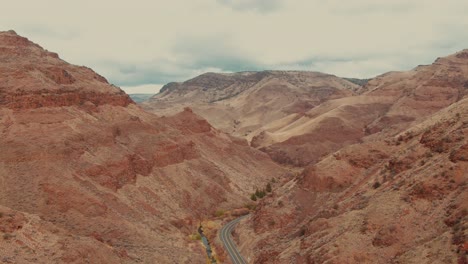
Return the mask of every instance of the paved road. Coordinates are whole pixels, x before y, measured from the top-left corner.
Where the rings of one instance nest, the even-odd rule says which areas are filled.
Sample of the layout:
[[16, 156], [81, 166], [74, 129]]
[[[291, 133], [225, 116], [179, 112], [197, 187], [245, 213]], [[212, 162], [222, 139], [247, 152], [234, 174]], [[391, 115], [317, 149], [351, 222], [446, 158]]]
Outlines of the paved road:
[[247, 216], [242, 216], [230, 222], [223, 227], [220, 231], [220, 232], [219, 236], [226, 250], [230, 256], [231, 259], [233, 264], [245, 264], [247, 263], [244, 259], [240, 254], [235, 244], [232, 240], [232, 236], [231, 234], [235, 226], [235, 225], [243, 218]]

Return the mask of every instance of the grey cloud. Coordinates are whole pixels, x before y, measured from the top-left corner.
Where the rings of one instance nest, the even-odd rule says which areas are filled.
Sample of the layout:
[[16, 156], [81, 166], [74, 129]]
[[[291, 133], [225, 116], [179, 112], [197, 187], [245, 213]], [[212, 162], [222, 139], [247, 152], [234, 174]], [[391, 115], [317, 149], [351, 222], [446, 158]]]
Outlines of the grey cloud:
[[175, 54], [169, 59], [160, 59], [136, 62], [130, 62], [110, 60], [102, 60], [91, 63], [101, 71], [104, 76], [107, 76], [110, 82], [123, 86], [132, 86], [146, 84], [164, 84], [175, 81], [184, 81], [206, 71], [235, 72], [240, 71], [250, 71], [267, 69], [269, 66], [257, 62], [231, 44], [229, 37], [217, 35], [212, 35], [208, 36], [190, 36], [178, 39], [174, 44], [170, 54]]
[[347, 15], [352, 16], [370, 14], [395, 14], [410, 13], [415, 11], [419, 8], [421, 8], [421, 4], [409, 1], [401, 2], [395, 1], [391, 1], [386, 3], [377, 1], [366, 1], [359, 3], [347, 4], [349, 3], [342, 3], [340, 0], [340, 4], [331, 5], [331, 11], [343, 15]]
[[[301, 60], [267, 66], [268, 68], [278, 70], [296, 70], [317, 71], [343, 77], [360, 78], [371, 78], [389, 71], [397, 70], [409, 70], [417, 66], [417, 64], [429, 64], [433, 62], [435, 58], [433, 56], [435, 50], [429, 49], [418, 53], [391, 52], [387, 53], [368, 53], [343, 56], [314, 56]], [[438, 54], [447, 55], [455, 52], [457, 50]]]
[[233, 45], [228, 36], [216, 35], [218, 36], [214, 36], [196, 37], [196, 36], [180, 39], [174, 44], [173, 53], [181, 56], [187, 60], [181, 62], [182, 66], [192, 68], [217, 68], [226, 71], [232, 71], [255, 70], [261, 68], [258, 62], [255, 61], [237, 47]]
[[438, 34], [438, 39], [429, 45], [438, 50], [447, 52], [448, 51], [453, 52], [468, 48], [467, 47], [468, 39], [468, 32], [466, 29], [468, 26], [468, 20], [460, 21], [456, 24], [447, 24], [436, 27]]
[[71, 40], [75, 38], [79, 37], [79, 32], [72, 30], [62, 31], [54, 30], [47, 26], [43, 25], [23, 25], [17, 29], [18, 33], [29, 37], [38, 37], [36, 36], [43, 37], [56, 39], [67, 40]]
[[[201, 1], [169, 1], [158, 3], [147, 1], [136, 5], [132, 2], [124, 2], [112, 6], [111, 1], [98, 2], [99, 7], [88, 11], [85, 5], [77, 5], [72, 9], [58, 0], [55, 6], [62, 12], [42, 4], [31, 4], [34, 8], [25, 9], [16, 1], [10, 1], [6, 9], [18, 11], [6, 12], [0, 16], [0, 23], [7, 29], [13, 29], [48, 49], [59, 53], [61, 57], [72, 63], [90, 66], [115, 84], [125, 86], [148, 84], [162, 84], [172, 81], [182, 81], [206, 71], [235, 71], [281, 69], [321, 71], [341, 76], [358, 77], [368, 77], [392, 70], [407, 70], [419, 64], [432, 63], [436, 57], [450, 54], [467, 47], [468, 39], [468, 19], [464, 12], [468, 7], [467, 0], [426, 1], [418, 0], [394, 0], [390, 1], [358, 0], [349, 1], [335, 0], [205, 0]], [[110, 5], [113, 12], [100, 12]], [[87, 13], [87, 19], [80, 19], [79, 14]]]
[[164, 61], [158, 62], [128, 63], [105, 61], [107, 62], [97, 62], [95, 67], [100, 69], [102, 74], [108, 78], [111, 83], [117, 84], [120, 86], [133, 86], [147, 84], [165, 84], [169, 82], [184, 80], [190, 76], [190, 69], [186, 68], [178, 68], [173, 71], [169, 71], [163, 68], [169, 63]]
[[234, 10], [243, 11], [251, 10], [261, 12], [269, 12], [277, 10], [281, 7], [281, 0], [217, 0], [217, 2], [223, 5], [228, 6]]
[[[164, 66], [168, 66], [171, 62], [157, 62], [125, 65], [109, 64], [105, 66], [101, 64], [95, 68], [100, 68], [103, 75], [108, 77], [110, 82], [123, 86], [133, 86], [147, 84], [164, 84], [175, 81], [184, 81], [202, 73], [206, 71], [234, 72], [238, 71], [255, 70], [260, 70], [264, 68], [253, 64], [249, 64], [240, 60], [236, 61], [228, 58], [220, 58], [216, 59], [212, 58], [211, 59], [199, 60], [184, 64], [174, 64], [170, 65], [173, 70], [164, 69]], [[132, 69], [132, 71], [128, 71], [128, 69]]]
[[[418, 54], [400, 54], [396, 53], [382, 54], [368, 54], [342, 57], [338, 56], [315, 56], [302, 60], [271, 64], [263, 64], [252, 60], [245, 56], [235, 55], [240, 51], [232, 50], [223, 54], [217, 52], [227, 47], [221, 45], [216, 48], [194, 46], [178, 44], [178, 53], [193, 53], [191, 59], [176, 63], [166, 60], [162, 60], [133, 64], [127, 64], [112, 62], [100, 65], [100, 69], [109, 69], [108, 75], [110, 81], [122, 86], [133, 86], [145, 84], [164, 84], [175, 81], [185, 81], [206, 71], [236, 72], [241, 71], [280, 70], [297, 70], [318, 71], [344, 77], [369, 78], [376, 76], [391, 70], [409, 70], [420, 64], [430, 64], [435, 60], [433, 47], [422, 51]], [[462, 49], [452, 45], [448, 47], [440, 47], [438, 53], [442, 56], [448, 55]], [[406, 60], [400, 59], [406, 56]]]
[[[149, 42], [147, 48], [138, 48], [128, 51], [132, 44], [120, 38], [120, 32], [109, 32], [111, 46], [98, 38], [101, 34], [88, 34], [84, 30], [79, 40], [82, 44], [88, 37], [88, 45], [83, 45], [87, 52], [77, 53], [74, 58], [89, 57], [78, 61], [97, 70], [115, 84], [123, 86], [132, 86], [146, 84], [163, 84], [173, 81], [183, 81], [207, 71], [232, 72], [254, 70], [305, 70], [320, 71], [346, 77], [370, 77], [392, 70], [407, 70], [419, 64], [431, 63], [437, 56], [444, 56], [465, 48], [468, 41], [468, 21], [463, 13], [451, 7], [439, 12], [432, 6], [422, 8], [414, 1], [397, 0], [386, 3], [367, 0], [357, 0], [349, 3], [338, 0], [323, 1], [313, 0], [308, 1], [302, 0], [287, 1], [279, 0], [210, 0], [210, 6], [219, 16], [214, 20], [196, 12], [184, 19], [174, 20], [175, 28], [162, 19], [159, 23], [135, 24], [142, 27], [142, 32], [161, 32], [166, 34], [149, 34], [142, 38], [130, 31], [128, 36], [143, 39], [160, 38], [161, 46], [157, 41]], [[57, 39], [73, 36], [69, 27], [63, 32], [56, 28], [51, 30], [44, 26], [32, 27], [23, 27], [24, 35], [39, 35]], [[68, 52], [77, 46], [71, 40], [68, 45]], [[251, 13], [233, 12], [227, 8], [239, 11], [255, 11]], [[262, 15], [269, 12], [276, 12], [271, 17]], [[367, 15], [371, 15], [374, 20], [368, 20]], [[173, 37], [168, 32], [178, 32]], [[116, 61], [104, 61], [112, 57]], [[154, 25], [163, 25], [156, 30]], [[308, 11], [315, 11], [312, 16]], [[66, 42], [56, 41], [61, 45]], [[271, 30], [264, 29], [271, 26]]]

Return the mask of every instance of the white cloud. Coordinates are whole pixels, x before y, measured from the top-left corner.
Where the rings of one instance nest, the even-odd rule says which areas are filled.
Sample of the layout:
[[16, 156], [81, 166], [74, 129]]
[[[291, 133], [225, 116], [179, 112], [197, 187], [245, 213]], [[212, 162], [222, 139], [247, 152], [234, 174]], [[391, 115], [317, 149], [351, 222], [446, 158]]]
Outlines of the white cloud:
[[310, 0], [237, 0], [156, 1], [152, 0], [128, 1], [92, 0], [74, 1], [48, 0], [46, 6], [43, 2], [19, 0], [3, 2], [0, 24], [5, 30], [13, 29], [48, 49], [59, 53], [63, 58], [71, 63], [90, 66], [117, 85], [130, 86], [145, 84], [161, 84], [171, 81], [182, 81], [200, 72], [212, 69], [227, 71], [271, 69], [302, 69], [323, 71], [342, 76], [370, 77], [387, 71], [408, 69], [420, 64], [430, 63], [437, 57], [447, 55], [467, 47], [468, 39], [468, 17], [465, 13], [468, 8], [467, 0], [354, 0], [350, 1], [332, 0], [328, 1]]

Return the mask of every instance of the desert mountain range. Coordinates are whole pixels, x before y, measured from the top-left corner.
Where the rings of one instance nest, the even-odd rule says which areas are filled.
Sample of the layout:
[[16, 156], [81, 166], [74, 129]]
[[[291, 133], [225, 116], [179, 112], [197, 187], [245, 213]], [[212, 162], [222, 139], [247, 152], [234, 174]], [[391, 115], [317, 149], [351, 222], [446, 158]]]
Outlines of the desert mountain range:
[[466, 93], [467, 82], [465, 65], [462, 53], [450, 57], [438, 59], [434, 64], [427, 66], [420, 66], [409, 72], [390, 72], [374, 78], [361, 87], [345, 79], [326, 74], [311, 72], [285, 72], [273, 71], [226, 74], [208, 73], [182, 83], [171, 83], [162, 88], [161, 92], [143, 104], [149, 111], [165, 114], [178, 112], [183, 107], [189, 106], [216, 127], [233, 135], [246, 138], [254, 148], [258, 148], [267, 153], [278, 163], [302, 167], [316, 162], [325, 156], [351, 143], [356, 143], [365, 136], [386, 129], [394, 129], [395, 134], [407, 126], [461, 99]]
[[[362, 90], [361, 95], [345, 100], [338, 100], [327, 103], [340, 112], [337, 116], [352, 116], [339, 110], [362, 111], [353, 125], [360, 124], [365, 130], [357, 143], [351, 143], [309, 164], [306, 169], [261, 203], [258, 210], [238, 231], [244, 254], [256, 263], [466, 263], [468, 246], [466, 238], [467, 226], [468, 194], [466, 188], [468, 173], [468, 100], [467, 96], [468, 52], [463, 51], [452, 56], [437, 60], [433, 65], [420, 67], [410, 72], [386, 74], [370, 81]], [[361, 123], [365, 118], [363, 109], [370, 111], [380, 111], [379, 118]], [[369, 99], [374, 105], [377, 100], [371, 97], [384, 96], [390, 103], [383, 103], [379, 100], [377, 110], [370, 108]], [[320, 112], [320, 106], [309, 113]], [[342, 106], [332, 105], [342, 101]], [[333, 133], [340, 133], [336, 126]]]
[[466, 190], [468, 150], [468, 49], [447, 57], [439, 58], [431, 65], [421, 65], [408, 72], [390, 72], [373, 78], [361, 86], [336, 76], [309, 72], [267, 72], [224, 74], [207, 73], [186, 82], [167, 84], [162, 91], [143, 105], [153, 112], [172, 113], [182, 106], [188, 106], [222, 130], [247, 139], [253, 147], [260, 149], [280, 164], [305, 168], [302, 172], [261, 203], [258, 209], [240, 229], [239, 238], [244, 254], [255, 263], [440, 263], [466, 263], [466, 232], [468, 197]]
[[[185, 82], [168, 84], [154, 97], [138, 105], [121, 90], [87, 67], [72, 65], [13, 31], [0, 32], [0, 228], [1, 261], [13, 263], [205, 263], [206, 257], [201, 243], [190, 238], [202, 221], [215, 217], [220, 210], [232, 210], [247, 206], [252, 209], [250, 216], [241, 221], [233, 234], [242, 254], [251, 263], [467, 263], [467, 231], [468, 194], [465, 187], [468, 174], [468, 49], [405, 72], [391, 72], [363, 81], [314, 72], [272, 71], [224, 74], [206, 73]], [[258, 188], [275, 181], [273, 192], [254, 202], [249, 197]], [[219, 256], [224, 256], [219, 241], [214, 237], [212, 242]], [[228, 258], [217, 258], [221, 262], [230, 263]]]

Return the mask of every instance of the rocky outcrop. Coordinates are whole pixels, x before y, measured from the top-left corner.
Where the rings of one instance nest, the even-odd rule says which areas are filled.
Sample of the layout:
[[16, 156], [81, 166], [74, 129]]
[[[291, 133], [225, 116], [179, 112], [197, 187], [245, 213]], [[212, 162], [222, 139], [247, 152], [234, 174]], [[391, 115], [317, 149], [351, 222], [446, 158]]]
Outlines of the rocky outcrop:
[[106, 79], [88, 68], [71, 65], [59, 59], [57, 54], [49, 52], [26, 38], [19, 36], [11, 31], [0, 33], [0, 106], [15, 109], [30, 109], [46, 107], [81, 106], [88, 109], [93, 109], [97, 106], [107, 104], [115, 106], [126, 106], [134, 102], [122, 90], [108, 83]]
[[105, 94], [93, 92], [87, 92], [79, 93], [81, 92], [63, 90], [53, 91], [44, 90], [29, 92], [18, 90], [13, 93], [0, 92], [0, 106], [1, 106], [13, 109], [31, 109], [43, 107], [81, 106], [85, 108], [89, 108], [93, 109], [97, 106], [107, 104], [115, 106], [126, 106], [134, 102], [122, 91], [121, 94]]

